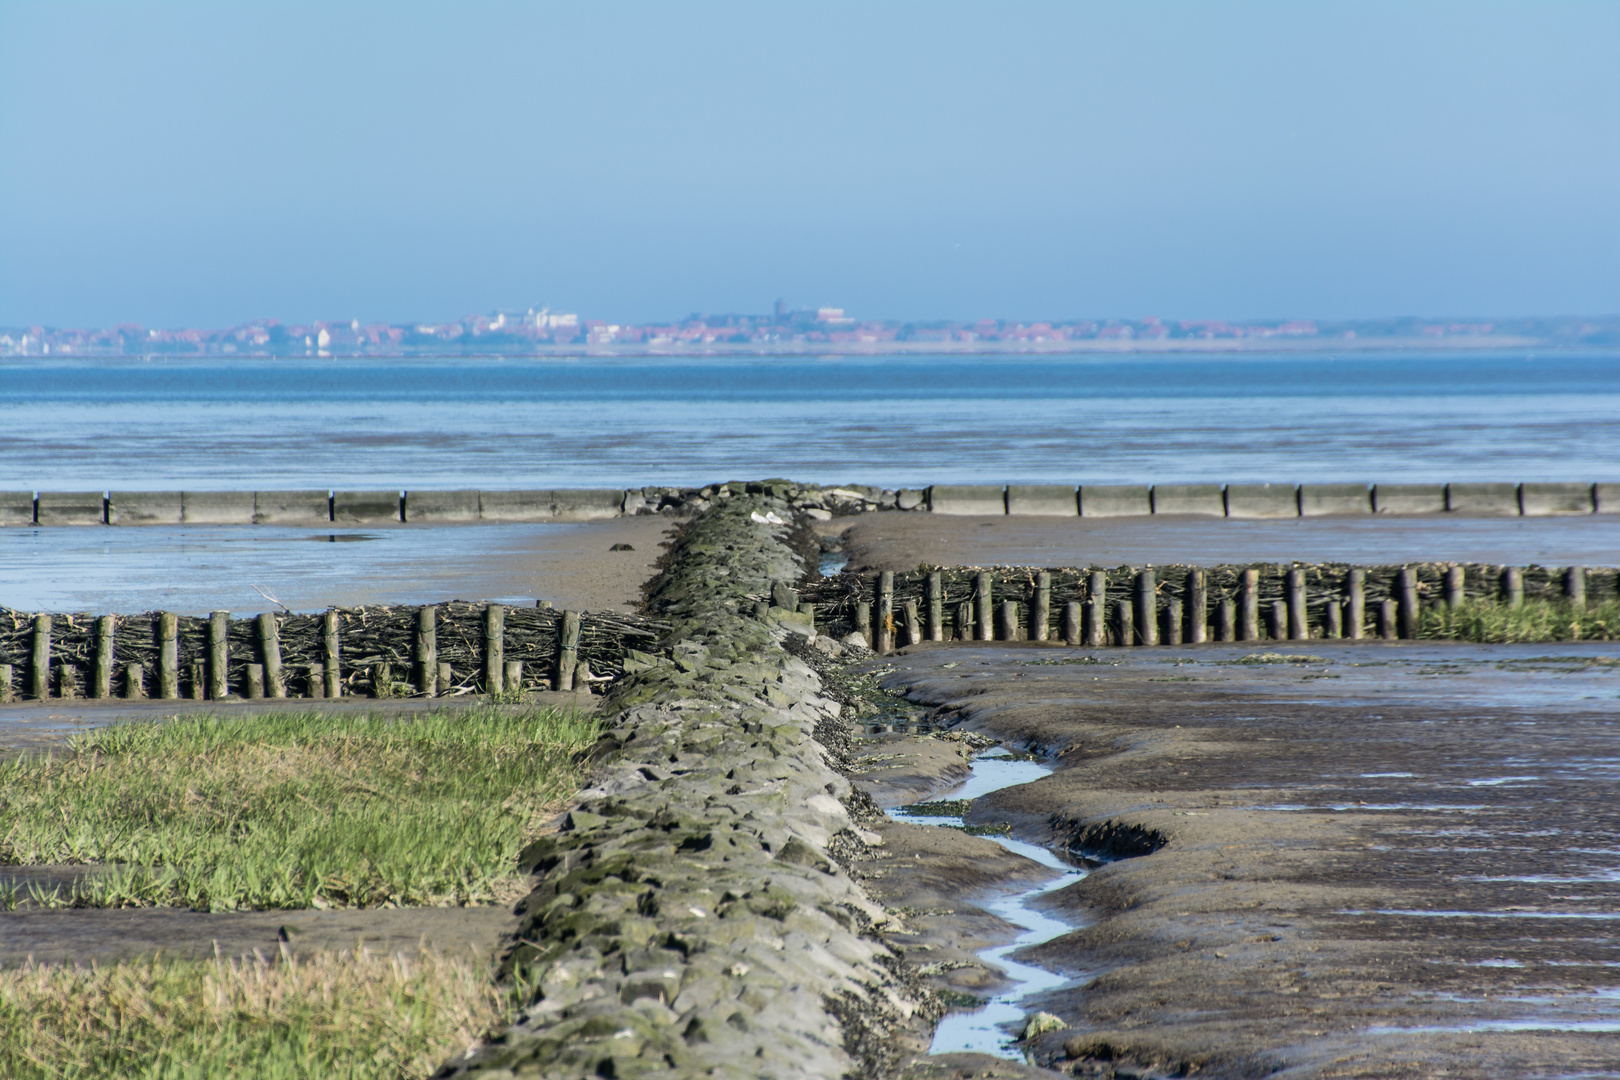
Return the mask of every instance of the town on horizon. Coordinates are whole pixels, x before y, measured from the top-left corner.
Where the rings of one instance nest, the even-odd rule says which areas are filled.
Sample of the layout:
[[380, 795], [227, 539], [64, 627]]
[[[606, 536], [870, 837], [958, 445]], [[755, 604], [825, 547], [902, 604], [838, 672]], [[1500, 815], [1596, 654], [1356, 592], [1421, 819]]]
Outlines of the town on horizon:
[[542, 308], [471, 316], [449, 323], [361, 323], [357, 320], [287, 324], [271, 318], [222, 329], [155, 329], [127, 323], [104, 329], [0, 328], [0, 357], [238, 356], [245, 357], [316, 357], [530, 355], [659, 355], [855, 353], [869, 355], [929, 353], [1070, 352], [1309, 350], [1380, 347], [1481, 348], [1531, 346], [1620, 346], [1620, 316], [1482, 319], [1393, 318], [1352, 320], [1257, 320], [1073, 319], [1029, 322], [995, 319], [956, 321], [857, 320], [836, 306], [791, 311], [779, 300], [770, 315], [694, 314], [676, 322], [644, 324], [616, 323]]

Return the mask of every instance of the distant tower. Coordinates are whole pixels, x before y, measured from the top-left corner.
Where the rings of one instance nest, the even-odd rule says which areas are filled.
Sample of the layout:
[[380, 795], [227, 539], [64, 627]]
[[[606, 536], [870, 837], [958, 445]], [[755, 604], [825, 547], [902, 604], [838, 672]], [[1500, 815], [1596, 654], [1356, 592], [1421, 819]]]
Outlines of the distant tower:
[[775, 302], [774, 309], [774, 317], [778, 320], [783, 319], [786, 315], [786, 307], [783, 299], [779, 299]]

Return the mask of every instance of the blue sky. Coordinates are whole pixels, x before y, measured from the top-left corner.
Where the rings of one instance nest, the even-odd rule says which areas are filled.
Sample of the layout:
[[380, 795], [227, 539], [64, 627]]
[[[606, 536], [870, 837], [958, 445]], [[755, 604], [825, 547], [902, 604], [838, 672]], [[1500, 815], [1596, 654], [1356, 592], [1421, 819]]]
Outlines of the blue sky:
[[1610, 3], [1213, 3], [515, 3], [105, 3], [0, 1], [0, 324], [217, 326], [257, 317], [407, 321], [542, 304], [614, 320], [645, 321], [714, 312], [835, 304], [867, 318], [1142, 316], [1221, 318], [1620, 313], [1620, 5]]

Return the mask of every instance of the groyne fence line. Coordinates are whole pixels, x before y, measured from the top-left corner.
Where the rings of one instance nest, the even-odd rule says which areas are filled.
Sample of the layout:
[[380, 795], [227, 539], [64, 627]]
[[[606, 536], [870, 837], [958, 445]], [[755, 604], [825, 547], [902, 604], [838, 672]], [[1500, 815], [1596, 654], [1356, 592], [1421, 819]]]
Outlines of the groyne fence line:
[[134, 616], [27, 613], [0, 608], [0, 703], [24, 698], [229, 699], [445, 696], [512, 691], [597, 689], [645, 661], [667, 626], [638, 615], [454, 602], [436, 605], [334, 608], [319, 614], [266, 613], [234, 619], [221, 610], [199, 618], [158, 611]]
[[688, 516], [734, 496], [752, 494], [786, 498], [792, 506], [818, 516], [890, 510], [959, 515], [1106, 517], [1181, 515], [1258, 519], [1323, 516], [1456, 514], [1518, 516], [1620, 513], [1620, 482], [1429, 483], [1364, 484], [943, 485], [897, 490], [859, 485], [824, 487], [781, 480], [710, 485], [701, 488], [547, 489], [517, 491], [433, 490], [168, 491], [0, 492], [0, 526], [175, 525], [282, 525], [286, 526], [570, 522], [649, 514]]
[[[915, 495], [917, 505], [944, 515], [973, 515], [1114, 517], [1174, 514], [1253, 519], [1348, 515], [1410, 515], [1448, 513], [1509, 516], [1540, 516], [1564, 514], [1620, 513], [1620, 483], [1596, 482], [1453, 483], [1329, 484], [1229, 484], [932, 486]], [[901, 492], [900, 508], [913, 499]]]
[[782, 585], [759, 606], [795, 607], [813, 616], [816, 625], [835, 636], [859, 631], [879, 653], [928, 640], [1049, 640], [1090, 647], [1312, 639], [1417, 638], [1425, 608], [1457, 609], [1467, 601], [1488, 601], [1512, 608], [1530, 601], [1564, 601], [1574, 610], [1620, 599], [1620, 572], [1611, 567], [1422, 563], [1401, 565], [1293, 564], [1089, 568], [946, 568], [840, 575], [793, 590]]

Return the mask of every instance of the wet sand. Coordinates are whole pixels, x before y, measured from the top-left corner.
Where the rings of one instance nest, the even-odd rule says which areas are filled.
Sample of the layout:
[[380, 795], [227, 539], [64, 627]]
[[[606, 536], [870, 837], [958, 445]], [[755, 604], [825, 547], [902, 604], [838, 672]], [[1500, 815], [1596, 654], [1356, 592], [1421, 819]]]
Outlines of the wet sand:
[[[1489, 646], [1314, 642], [1304, 646], [1187, 646], [1088, 652], [1049, 645], [949, 644], [904, 649], [885, 682], [962, 728], [1054, 755], [1059, 767], [1050, 777], [984, 797], [967, 816], [971, 824], [1009, 823], [1021, 838], [1088, 853], [1104, 865], [1051, 899], [1080, 929], [1020, 957], [1074, 975], [1075, 983], [1032, 1004], [1061, 1016], [1070, 1027], [1036, 1041], [1039, 1063], [1077, 1075], [1492, 1076], [1612, 1075], [1620, 1066], [1620, 947], [1620, 814], [1613, 797], [1620, 764], [1620, 645]], [[1263, 650], [1286, 661], [1237, 663]]]
[[912, 570], [922, 563], [934, 565], [1108, 566], [1154, 564], [1203, 565], [1290, 561], [1380, 564], [1426, 561], [1559, 565], [1613, 565], [1620, 550], [1620, 515], [1521, 518], [1442, 515], [1403, 517], [1330, 517], [1259, 520], [1173, 515], [1124, 518], [953, 516], [916, 513], [871, 513], [854, 520], [836, 519], [820, 529], [843, 534], [851, 570]]
[[[128, 613], [162, 610], [199, 616], [215, 609], [249, 613], [275, 609], [259, 588], [296, 612], [319, 611], [331, 606], [435, 603], [453, 599], [531, 604], [539, 599], [572, 610], [633, 610], [639, 606], [641, 584], [651, 575], [671, 520], [656, 515], [559, 524], [336, 527], [216, 526], [0, 529], [0, 607], [29, 611]], [[628, 544], [633, 550], [611, 551], [615, 544]]]

